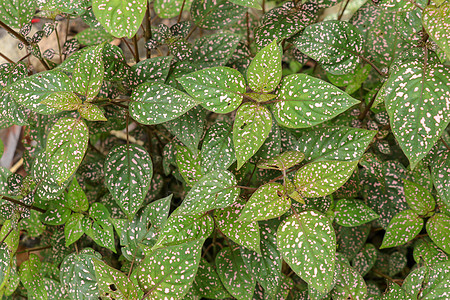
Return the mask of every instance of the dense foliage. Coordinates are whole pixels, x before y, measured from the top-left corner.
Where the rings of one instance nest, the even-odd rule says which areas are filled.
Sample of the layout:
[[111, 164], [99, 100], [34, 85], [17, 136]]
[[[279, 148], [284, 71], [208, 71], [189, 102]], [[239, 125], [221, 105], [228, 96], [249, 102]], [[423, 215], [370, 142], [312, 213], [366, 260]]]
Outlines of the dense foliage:
[[[39, 62], [44, 71], [34, 71], [23, 60], [0, 65], [0, 127], [24, 126], [24, 176], [3, 167], [0, 171], [0, 296], [4, 299], [299, 299], [450, 299], [450, 0], [401, 0], [359, 1], [315, 0], [290, 2], [249, 0], [77, 0], [0, 0], [0, 24]], [[70, 40], [59, 39], [60, 49], [40, 50], [47, 36], [58, 35], [57, 24], [77, 20], [90, 26]], [[32, 32], [31, 19], [38, 17], [46, 23]], [[38, 242], [30, 248], [22, 245], [32, 237]], [[123, 49], [110, 42], [121, 37]]]

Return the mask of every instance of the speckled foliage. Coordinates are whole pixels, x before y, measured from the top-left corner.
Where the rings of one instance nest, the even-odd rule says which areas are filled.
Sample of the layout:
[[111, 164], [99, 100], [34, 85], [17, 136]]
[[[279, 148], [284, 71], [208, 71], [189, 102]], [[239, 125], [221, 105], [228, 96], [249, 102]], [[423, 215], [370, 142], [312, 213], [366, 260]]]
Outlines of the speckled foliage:
[[[400, 0], [362, 1], [312, 0], [299, 1], [251, 0], [0, 0], [0, 27], [7, 32], [3, 37], [17, 39], [19, 53], [13, 55], [0, 46], [0, 130], [0, 148], [0, 299], [84, 300], [88, 299], [163, 300], [229, 299], [246, 300], [450, 299], [450, 109], [449, 0]], [[14, 138], [21, 129], [17, 148]]]

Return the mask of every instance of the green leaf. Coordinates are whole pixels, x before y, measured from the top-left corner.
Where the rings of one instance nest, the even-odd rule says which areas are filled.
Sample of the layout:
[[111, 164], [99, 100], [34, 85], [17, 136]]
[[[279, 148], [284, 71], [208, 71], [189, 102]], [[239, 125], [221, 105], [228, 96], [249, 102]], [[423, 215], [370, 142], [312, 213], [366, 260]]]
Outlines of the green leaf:
[[376, 262], [378, 253], [376, 247], [372, 244], [367, 243], [356, 255], [353, 259], [352, 262], [352, 266], [362, 275], [360, 276], [365, 276], [371, 269], [375, 264]]
[[86, 195], [77, 180], [74, 178], [71, 183], [68, 189], [68, 191], [65, 198], [68, 206], [72, 211], [77, 212], [87, 211], [89, 207], [88, 199], [87, 199]]
[[65, 286], [69, 296], [72, 299], [86, 300], [90, 299], [94, 299], [98, 297], [98, 286], [93, 263], [93, 260], [101, 258], [101, 256], [90, 248], [87, 248], [82, 250], [79, 254], [73, 253], [67, 256], [61, 264], [60, 271], [60, 281], [64, 287]]
[[199, 156], [195, 157], [191, 151], [187, 147], [181, 146], [176, 145], [177, 152], [176, 153], [176, 161], [178, 168], [178, 170], [188, 186], [193, 186], [202, 176], [201, 165], [200, 163], [201, 159]]
[[11, 253], [15, 253], [17, 251], [19, 244], [20, 234], [16, 223], [11, 220], [5, 220], [0, 230], [0, 240], [4, 242], [8, 248], [8, 249]]
[[183, 8], [183, 12], [184, 11], [190, 8], [192, 1], [193, 0], [155, 0], [153, 5], [153, 9], [154, 9], [156, 14], [161, 18], [167, 19], [172, 18], [179, 15], [182, 8]]
[[290, 199], [288, 198], [284, 187], [280, 184], [274, 182], [272, 183], [268, 183], [261, 186], [255, 191], [245, 205], [239, 218], [238, 221], [247, 222], [257, 221], [270, 219], [278, 217], [282, 215], [289, 210], [291, 203]]
[[435, 210], [435, 200], [430, 191], [422, 186], [411, 181], [404, 179], [404, 190], [407, 202], [410, 208], [414, 210], [419, 215], [425, 216], [431, 212]]
[[134, 75], [131, 80], [133, 86], [137, 86], [141, 84], [146, 82], [157, 83], [164, 83], [168, 75], [171, 63], [173, 56], [162, 56], [160, 57], [155, 57], [141, 61], [131, 67], [132, 74]]
[[254, 8], [260, 10], [262, 9], [261, 5], [259, 0], [231, 0], [229, 1], [238, 5], [247, 7]]
[[413, 300], [413, 298], [401, 287], [397, 284], [393, 282], [388, 286], [388, 291], [384, 294], [382, 299], [385, 300]]
[[103, 204], [96, 202], [91, 205], [89, 212], [89, 218], [82, 218], [82, 226], [85, 233], [95, 241], [99, 246], [107, 248], [116, 253], [114, 240], [114, 236], [113, 225], [111, 221], [110, 214], [109, 212]]
[[78, 111], [83, 118], [89, 121], [107, 121], [106, 117], [104, 115], [103, 111], [97, 105], [86, 102], [83, 105], [78, 108]]
[[78, 213], [73, 213], [68, 219], [65, 224], [64, 229], [65, 243], [66, 247], [67, 247], [75, 242], [80, 239], [84, 232], [82, 225], [82, 221], [84, 217], [82, 214]]
[[303, 74], [293, 74], [295, 75], [286, 76], [281, 84], [281, 88], [277, 92], [277, 101], [273, 106], [272, 111], [277, 122], [281, 125], [291, 128], [305, 128], [320, 124], [335, 117], [345, 111], [352, 106], [360, 102], [336, 87], [319, 79]]
[[49, 96], [59, 92], [70, 92], [72, 87], [70, 79], [66, 74], [58, 71], [49, 71], [47, 72], [41, 72], [32, 76], [20, 80], [4, 89], [7, 92], [20, 104], [40, 114], [56, 114], [58, 111], [40, 103], [43, 101]]
[[129, 106], [130, 115], [138, 122], [147, 125], [151, 125], [163, 123], [174, 119], [182, 115], [198, 104], [195, 100], [191, 98], [187, 95], [169, 86], [162, 84], [154, 84], [146, 83], [140, 85], [133, 93], [131, 96], [131, 102]]
[[410, 161], [411, 169], [429, 152], [450, 122], [450, 116], [448, 104], [449, 96], [446, 92], [450, 78], [450, 73], [446, 67], [438, 62], [435, 56], [429, 53], [426, 65], [424, 61], [424, 54], [415, 49], [404, 54], [391, 69], [390, 77], [383, 85], [377, 96], [384, 102], [389, 115], [392, 130], [401, 148]]
[[328, 128], [320, 128], [309, 131], [303, 134], [298, 140], [295, 149], [301, 152], [305, 153], [305, 161], [311, 161], [335, 160], [352, 161], [360, 160], [365, 151], [375, 136], [377, 132], [375, 131], [356, 128], [344, 127], [332, 127]]
[[107, 31], [117, 38], [127, 37], [130, 38], [136, 34], [142, 22], [147, 6], [147, 0], [92, 0], [92, 8], [96, 18]]
[[138, 289], [133, 283], [126, 275], [119, 271], [111, 267], [102, 261], [97, 259], [93, 259], [94, 268], [98, 284], [99, 294], [100, 297], [111, 297], [115, 299], [133, 300], [138, 298]]
[[450, 154], [448, 151], [440, 154], [436, 160], [432, 163], [431, 168], [431, 172], [433, 183], [439, 195], [445, 204], [450, 208], [450, 178], [449, 174], [450, 166]]
[[13, 28], [19, 29], [31, 22], [31, 18], [32, 19], [36, 11], [36, 1], [34, 0], [29, 1], [19, 0], [2, 0], [0, 3], [0, 11], [2, 12], [0, 15], [0, 20], [9, 26]]
[[336, 239], [331, 223], [327, 217], [314, 211], [304, 211], [304, 212], [290, 216], [281, 223], [277, 232], [277, 238], [278, 248], [282, 254], [284, 259], [295, 273], [308, 284], [308, 286], [320, 292], [326, 292], [331, 290], [335, 267]]
[[50, 175], [55, 178], [59, 185], [60, 185], [75, 173], [82, 160], [87, 149], [89, 136], [88, 129], [84, 121], [70, 118], [64, 118], [59, 120], [52, 128], [47, 138], [46, 152]]
[[448, 58], [450, 58], [450, 23], [449, 19], [450, 13], [450, 1], [444, 1], [441, 6], [432, 5], [428, 5], [423, 12], [422, 17], [423, 25], [425, 29], [430, 36], [433, 41], [444, 51]]
[[263, 144], [270, 132], [272, 125], [272, 120], [270, 112], [263, 106], [249, 102], [242, 105], [237, 111], [233, 128], [233, 141], [235, 149], [237, 161], [237, 169], [241, 168], [243, 164], [253, 156]]
[[144, 200], [150, 186], [151, 180], [153, 173], [153, 167], [151, 158], [147, 152], [143, 147], [132, 144], [130, 145], [119, 145], [113, 148], [108, 154], [105, 161], [105, 171], [106, 185], [108, 189], [121, 209], [125, 212], [129, 220], [132, 219]]
[[443, 213], [437, 213], [428, 220], [426, 226], [427, 232], [434, 243], [438, 246], [448, 254], [450, 254], [450, 241], [449, 243], [450, 235], [450, 216]]
[[361, 225], [372, 221], [379, 218], [379, 217], [375, 212], [362, 202], [360, 200], [352, 199], [348, 199], [344, 198], [339, 200], [336, 204], [335, 209], [335, 220], [339, 225], [347, 227], [352, 227]]
[[381, 246], [380, 245], [380, 249], [398, 246], [402, 245], [411, 240], [420, 232], [423, 227], [423, 219], [419, 217], [415, 211], [409, 209], [403, 211], [398, 214], [391, 220], [387, 229]]
[[389, 256], [388, 269], [389, 270], [388, 275], [392, 277], [398, 274], [399, 273], [406, 267], [407, 263], [407, 259], [406, 255], [398, 251], [393, 253]]
[[52, 202], [46, 212], [40, 216], [41, 221], [45, 224], [52, 225], [63, 225], [68, 219], [71, 213], [70, 209], [67, 208], [63, 206], [59, 203]]
[[272, 92], [277, 86], [281, 80], [282, 71], [281, 64], [281, 58], [282, 54], [276, 40], [273, 40], [270, 44], [265, 47], [256, 54], [247, 70], [247, 79], [249, 87], [255, 92], [264, 93]]
[[146, 296], [150, 299], [183, 299], [184, 295], [188, 292], [191, 286], [198, 268], [203, 240], [196, 240], [176, 246], [158, 249], [146, 256], [138, 268], [137, 275], [139, 285], [144, 291]]
[[286, 151], [281, 154], [259, 163], [257, 164], [258, 168], [267, 169], [272, 169], [284, 171], [289, 169], [294, 166], [299, 164], [303, 161], [305, 157], [304, 153], [297, 151]]
[[240, 190], [237, 186], [236, 188], [237, 182], [233, 174], [227, 171], [221, 170], [214, 170], [200, 179], [191, 189], [177, 211], [177, 214], [183, 215], [200, 213], [219, 208], [224, 208], [235, 202], [239, 194]]
[[216, 270], [212, 265], [203, 258], [201, 258], [199, 265], [198, 271], [194, 280], [192, 288], [196, 291], [196, 293], [202, 297], [213, 299], [222, 299], [230, 296], [229, 294], [221, 282]]
[[254, 277], [247, 268], [243, 260], [238, 247], [231, 249], [229, 247], [225, 247], [216, 256], [215, 262], [218, 274], [223, 284], [229, 293], [238, 300], [248, 300], [252, 299], [254, 288], [255, 290], [256, 281]]
[[201, 240], [205, 241], [211, 234], [214, 228], [214, 222], [212, 216], [205, 214], [198, 214], [194, 215], [189, 215], [185, 216], [179, 215], [173, 215], [169, 218], [160, 232], [158, 239], [152, 249], [153, 250], [164, 247], [176, 246], [197, 240]]
[[294, 45], [302, 52], [320, 63], [324, 69], [333, 74], [342, 75], [355, 70], [360, 61], [359, 55], [363, 50], [363, 37], [357, 28], [351, 24], [345, 21], [331, 20], [309, 25], [303, 32], [302, 35], [294, 40]]
[[0, 289], [4, 289], [3, 288], [7, 283], [11, 275], [11, 268], [10, 264], [11, 260], [11, 255], [10, 251], [3, 246], [1, 246], [0, 249]]
[[200, 155], [202, 160], [201, 165], [203, 174], [206, 174], [214, 170], [221, 169], [227, 170], [234, 162], [236, 158], [232, 136], [232, 127], [229, 123], [217, 121], [208, 130], [203, 141]]
[[86, 97], [87, 101], [93, 100], [100, 90], [102, 85], [105, 72], [104, 64], [102, 59], [103, 55], [104, 44], [98, 45], [100, 46], [93, 47], [88, 50], [83, 52], [81, 56], [79, 57], [76, 65], [73, 71], [72, 80], [74, 91]]
[[228, 113], [233, 111], [238, 108], [242, 101], [246, 89], [244, 77], [236, 70], [225, 67], [212, 67], [214, 68], [205, 69], [185, 75], [176, 79], [192, 97], [201, 102], [201, 104], [204, 108], [217, 113]]
[[281, 255], [277, 248], [276, 233], [276, 226], [278, 222], [269, 221], [261, 224], [260, 228], [262, 237], [260, 246], [261, 250], [260, 254], [252, 251], [245, 248], [241, 248], [241, 256], [249, 271], [256, 279], [257, 282], [264, 288], [265, 294], [270, 297], [274, 297], [282, 281], [281, 269], [282, 263]]
[[436, 263], [449, 260], [449, 256], [434, 243], [428, 236], [424, 238], [420, 239], [414, 244], [413, 256], [416, 263], [419, 264], [423, 262], [427, 265], [432, 265]]
[[21, 264], [20, 269], [20, 278], [22, 283], [27, 290], [29, 296], [36, 297], [34, 298], [46, 300], [48, 299], [46, 287], [42, 277], [40, 276], [40, 272], [41, 262], [38, 256], [33, 253], [29, 253], [29, 259]]
[[191, 58], [199, 68], [207, 68], [219, 66], [224, 66], [232, 57], [234, 55], [238, 45], [241, 38], [239, 35], [230, 33], [218, 33], [206, 36], [202, 38], [197, 39], [193, 47]]
[[336, 282], [334, 287], [331, 293], [332, 299], [366, 299], [367, 295], [367, 287], [365, 282], [361, 274], [357, 272], [354, 268], [347, 264], [337, 260], [336, 265], [337, 273], [339, 274], [336, 278]]
[[237, 202], [223, 209], [216, 210], [214, 214], [215, 222], [220, 231], [233, 241], [240, 245], [258, 253], [260, 253], [260, 235], [258, 223], [254, 219], [249, 222], [245, 222], [238, 220], [240, 214], [244, 206], [242, 199], [237, 201]]
[[114, 36], [109, 33], [101, 26], [100, 27], [94, 28], [88, 28], [80, 32], [75, 35], [75, 38], [80, 44], [88, 46], [93, 46], [104, 43], [105, 42], [109, 43], [115, 39]]
[[296, 172], [294, 183], [296, 187], [296, 191], [307, 197], [319, 197], [329, 195], [331, 194], [344, 184], [348, 179], [357, 165], [357, 162], [335, 161], [324, 161], [320, 162], [314, 162], [306, 165]]
[[414, 299], [444, 299], [448, 297], [448, 283], [450, 280], [450, 261], [442, 262], [436, 264], [415, 269], [406, 278], [402, 286], [408, 293], [414, 296]]
[[193, 0], [190, 11], [191, 17], [194, 22], [198, 27], [211, 30], [215, 30], [220, 29], [226, 26], [234, 23], [238, 21], [243, 15], [247, 9], [245, 7], [237, 5], [233, 3], [226, 0]]
[[58, 110], [64, 111], [77, 110], [82, 104], [82, 102], [80, 98], [72, 92], [66, 91], [62, 91], [60, 92], [56, 92], [51, 94], [42, 101], [41, 104], [44, 104], [51, 108]]
[[179, 139], [196, 157], [198, 153], [198, 145], [203, 135], [203, 131], [205, 123], [206, 117], [206, 111], [199, 106], [196, 106], [185, 114], [178, 118], [171, 121], [166, 122], [164, 125], [168, 131]]

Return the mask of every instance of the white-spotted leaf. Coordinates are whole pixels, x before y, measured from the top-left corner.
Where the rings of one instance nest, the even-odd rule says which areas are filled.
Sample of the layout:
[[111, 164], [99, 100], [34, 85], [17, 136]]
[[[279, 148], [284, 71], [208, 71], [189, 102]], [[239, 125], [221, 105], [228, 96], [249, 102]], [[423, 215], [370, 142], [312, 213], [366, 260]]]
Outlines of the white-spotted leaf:
[[92, 0], [92, 8], [96, 18], [107, 31], [117, 38], [127, 37], [130, 38], [136, 34], [142, 22], [147, 6], [147, 0]]
[[106, 185], [115, 200], [119, 206], [126, 214], [129, 220], [131, 220], [142, 204], [148, 191], [153, 173], [153, 167], [151, 158], [145, 149], [140, 146], [132, 144], [133, 145], [118, 145], [109, 152], [105, 162], [105, 173]]
[[103, 55], [104, 43], [98, 46], [90, 48], [86, 51], [84, 51], [78, 59], [72, 75], [72, 82], [74, 90], [73, 91], [86, 97], [87, 101], [93, 100], [100, 90], [102, 85], [105, 73], [105, 69], [103, 61]]
[[414, 182], [404, 179], [404, 190], [407, 202], [410, 208], [414, 210], [418, 214], [424, 216], [431, 212], [435, 209], [435, 200], [430, 191], [424, 187]]
[[233, 3], [226, 0], [193, 0], [191, 7], [190, 13], [192, 19], [198, 27], [211, 30], [215, 30], [220, 29], [239, 20], [247, 9], [244, 7]]
[[57, 110], [65, 111], [76, 110], [81, 106], [82, 102], [80, 98], [75, 94], [73, 92], [67, 91], [62, 91], [60, 92], [56, 92], [51, 94], [42, 101], [41, 104], [44, 104], [51, 108], [53, 108]]
[[444, 51], [448, 58], [450, 58], [450, 2], [446, 1], [439, 6], [435, 5], [428, 5], [423, 12], [422, 17], [423, 24], [425, 29], [428, 33], [433, 41]]
[[192, 188], [187, 195], [178, 209], [176, 213], [181, 215], [194, 214], [204, 212], [218, 208], [224, 208], [235, 202], [239, 194], [240, 190], [237, 186], [237, 182], [233, 174], [230, 172], [222, 170], [215, 170], [202, 177]]
[[267, 138], [272, 127], [272, 118], [270, 113], [266, 107], [253, 103], [245, 103], [237, 111], [233, 128], [233, 141], [235, 149], [238, 169], [258, 151]]
[[434, 243], [438, 246], [448, 254], [450, 254], [450, 218], [447, 214], [441, 213], [437, 213], [428, 220], [426, 226], [427, 232]]
[[193, 288], [199, 296], [208, 298], [213, 299], [222, 299], [230, 296], [229, 294], [221, 282], [216, 270], [212, 265], [203, 258], [201, 258], [199, 266], [198, 271], [194, 280]]
[[255, 92], [260, 92], [265, 93], [272, 92], [280, 82], [282, 73], [281, 62], [281, 58], [282, 54], [276, 40], [274, 40], [256, 54], [247, 70], [247, 79], [249, 87]]
[[211, 111], [218, 113], [228, 113], [235, 110], [241, 103], [246, 90], [244, 77], [236, 70], [225, 67], [212, 67], [214, 68], [205, 69], [185, 75], [177, 79], [177, 80], [190, 95], [200, 102], [203, 107]]
[[80, 239], [84, 232], [82, 224], [82, 219], [85, 217], [80, 213], [72, 213], [65, 224], [64, 228], [65, 246], [67, 247], [75, 242]]
[[2, 12], [0, 15], [0, 20], [9, 26], [13, 28], [19, 29], [26, 25], [30, 23], [36, 11], [37, 1], [35, 0], [2, 0], [0, 3], [0, 11]]
[[335, 267], [336, 239], [334, 231], [330, 221], [327, 217], [314, 211], [304, 211], [304, 212], [290, 216], [281, 223], [277, 232], [277, 241], [278, 247], [284, 259], [295, 273], [301, 278], [308, 283], [309, 286], [321, 292], [327, 292], [331, 289], [333, 280]]
[[279, 124], [291, 128], [307, 128], [322, 123], [335, 117], [345, 111], [352, 106], [360, 102], [333, 85], [314, 77], [303, 74], [295, 74], [285, 77], [281, 84], [281, 88], [277, 91], [277, 99], [279, 102], [275, 103], [272, 110], [275, 118]]
[[79, 107], [78, 106], [78, 111], [83, 118], [89, 121], [107, 121], [106, 116], [105, 118], [104, 113], [100, 107], [96, 105], [91, 103], [85, 102], [84, 104]]
[[91, 205], [89, 212], [89, 218], [83, 218], [81, 221], [81, 226], [83, 227], [83, 231], [96, 242], [99, 246], [107, 248], [115, 253], [116, 253], [114, 238], [114, 233], [112, 221], [108, 210], [102, 203], [96, 202]]
[[270, 219], [278, 217], [282, 215], [289, 210], [291, 203], [290, 199], [287, 197], [285, 189], [281, 184], [276, 183], [268, 183], [261, 186], [255, 191], [245, 205], [238, 220], [240, 221], [247, 222], [257, 221]]
[[336, 278], [334, 287], [331, 293], [333, 299], [347, 299], [362, 300], [367, 298], [367, 287], [365, 282], [363, 278], [360, 273], [358, 273], [356, 269], [352, 267], [348, 264], [338, 260], [337, 259], [336, 264], [337, 273], [340, 274]]
[[369, 222], [379, 218], [378, 214], [377, 214], [370, 208], [361, 201], [356, 199], [348, 199], [344, 198], [339, 200], [336, 204], [335, 209], [335, 220], [339, 225], [348, 227], [352, 227], [361, 225]]
[[52, 128], [47, 138], [46, 152], [47, 156], [47, 160], [49, 167], [49, 171], [52, 177], [55, 178], [59, 185], [60, 185], [75, 173], [82, 160], [87, 149], [89, 136], [88, 129], [84, 121], [70, 118], [62, 118]]
[[319, 197], [328, 195], [334, 192], [346, 182], [353, 172], [358, 162], [334, 161], [323, 161], [321, 162], [314, 162], [306, 165], [299, 170], [295, 175], [294, 184], [296, 187], [296, 191], [307, 197]]
[[158, 124], [175, 119], [185, 113], [198, 104], [196, 101], [187, 95], [167, 85], [161, 84], [157, 84], [143, 83], [133, 93], [131, 97], [132, 101], [129, 106], [129, 111], [131, 116], [140, 123], [148, 125]]

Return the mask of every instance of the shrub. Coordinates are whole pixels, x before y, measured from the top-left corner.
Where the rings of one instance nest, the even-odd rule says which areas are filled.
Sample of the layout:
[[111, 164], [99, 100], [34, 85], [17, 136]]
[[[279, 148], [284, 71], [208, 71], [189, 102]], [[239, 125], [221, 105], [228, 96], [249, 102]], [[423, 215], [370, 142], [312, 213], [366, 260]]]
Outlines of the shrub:
[[[227, 299], [448, 299], [450, 280], [450, 141], [448, 131], [450, 116], [450, 1], [381, 0], [376, 2], [321, 0], [282, 2], [247, 0], [156, 0], [151, 4], [144, 0], [118, 0], [24, 1], [2, 0], [0, 4], [0, 23], [46, 70], [35, 72], [26, 63], [11, 61], [0, 66], [1, 127], [24, 126], [23, 175], [1, 167], [0, 294], [5, 299]], [[90, 27], [65, 42], [56, 25], [64, 19], [69, 23], [78, 18]], [[41, 51], [44, 36], [58, 35], [59, 48]], [[31, 19], [38, 16], [45, 24], [31, 35]], [[36, 238], [36, 246], [25, 247], [23, 239]], [[110, 42], [121, 37], [124, 50]], [[17, 264], [18, 255], [26, 260]]]

